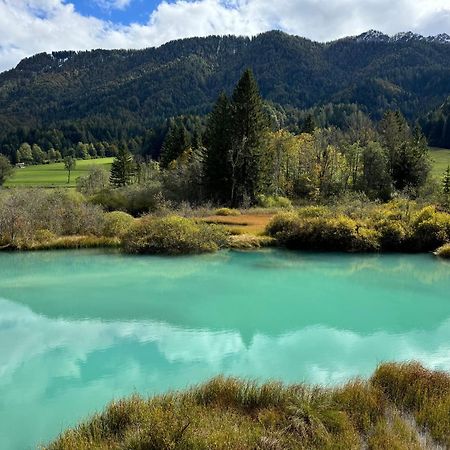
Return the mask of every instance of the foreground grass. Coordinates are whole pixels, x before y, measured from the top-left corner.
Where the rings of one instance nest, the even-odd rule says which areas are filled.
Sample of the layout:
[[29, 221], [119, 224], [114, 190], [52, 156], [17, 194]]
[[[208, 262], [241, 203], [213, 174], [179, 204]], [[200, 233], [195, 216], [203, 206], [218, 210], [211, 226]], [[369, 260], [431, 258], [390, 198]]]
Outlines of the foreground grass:
[[57, 186], [64, 187], [74, 187], [76, 184], [76, 179], [81, 176], [85, 176], [91, 167], [95, 165], [103, 167], [109, 171], [114, 158], [98, 158], [100, 159], [82, 160], [77, 160], [76, 164], [76, 168], [71, 174], [71, 181], [69, 185], [67, 182], [68, 174], [64, 167], [64, 163], [57, 163], [37, 165], [28, 166], [22, 169], [16, 169], [13, 175], [5, 184], [6, 187], [53, 187]]
[[189, 390], [146, 399], [137, 396], [111, 403], [104, 412], [75, 428], [65, 432], [46, 448], [53, 450], [66, 449], [214, 449], [266, 450], [288, 449], [420, 449], [440, 445], [442, 449], [450, 444], [450, 376], [444, 373], [428, 371], [418, 363], [404, 364], [382, 364], [368, 381], [356, 380], [338, 388], [326, 388], [297, 385], [288, 386], [274, 382], [262, 384], [221, 377]]

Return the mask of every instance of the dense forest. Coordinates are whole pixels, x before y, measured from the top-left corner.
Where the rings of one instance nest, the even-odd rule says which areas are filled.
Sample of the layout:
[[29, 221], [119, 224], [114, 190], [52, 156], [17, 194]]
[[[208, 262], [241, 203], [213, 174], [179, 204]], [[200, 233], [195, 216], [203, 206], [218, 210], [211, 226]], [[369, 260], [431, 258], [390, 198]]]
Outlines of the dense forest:
[[[54, 151], [63, 154], [88, 152], [91, 156], [116, 154], [118, 147], [125, 146], [134, 154], [159, 156], [164, 140], [176, 121], [181, 122], [192, 136], [200, 134], [216, 98], [222, 90], [229, 94], [245, 69], [251, 67], [257, 79], [273, 129], [285, 128], [298, 133], [306, 117], [312, 115], [317, 125], [345, 127], [349, 116], [360, 111], [375, 120], [380, 120], [387, 109], [400, 110], [411, 124], [419, 119], [434, 145], [449, 145], [448, 140], [442, 138], [441, 122], [446, 120], [449, 109], [441, 106], [450, 93], [450, 44], [442, 36], [429, 39], [410, 34], [402, 34], [392, 38], [373, 32], [324, 44], [276, 31], [249, 38], [228, 36], [185, 39], [171, 42], [160, 47], [141, 50], [128, 50], [42, 53], [21, 61], [15, 69], [0, 74], [0, 151], [16, 163], [18, 148], [25, 142], [39, 147], [45, 152]], [[82, 149], [78, 143], [91, 147]]]

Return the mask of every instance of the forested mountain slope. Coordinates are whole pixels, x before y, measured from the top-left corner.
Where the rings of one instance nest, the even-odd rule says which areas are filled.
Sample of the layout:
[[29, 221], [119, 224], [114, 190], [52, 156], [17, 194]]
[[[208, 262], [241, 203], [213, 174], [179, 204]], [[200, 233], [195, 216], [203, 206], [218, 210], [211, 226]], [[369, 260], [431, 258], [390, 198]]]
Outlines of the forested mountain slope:
[[66, 147], [81, 142], [110, 141], [117, 142], [143, 136], [146, 129], [157, 126], [169, 117], [183, 114], [202, 115], [208, 113], [220, 90], [230, 91], [246, 67], [252, 68], [259, 83], [263, 97], [274, 104], [282, 118], [285, 110], [304, 109], [327, 104], [356, 104], [377, 120], [386, 109], [400, 109], [411, 121], [420, 118], [441, 105], [450, 94], [450, 38], [445, 35], [428, 38], [404, 32], [391, 38], [373, 30], [360, 36], [323, 44], [275, 31], [250, 38], [228, 36], [185, 39], [171, 42], [158, 48], [139, 50], [97, 50], [86, 52], [59, 52], [51, 54], [39, 54], [21, 61], [15, 69], [0, 74], [0, 139], [2, 152], [11, 155], [23, 141], [36, 141], [45, 149]]

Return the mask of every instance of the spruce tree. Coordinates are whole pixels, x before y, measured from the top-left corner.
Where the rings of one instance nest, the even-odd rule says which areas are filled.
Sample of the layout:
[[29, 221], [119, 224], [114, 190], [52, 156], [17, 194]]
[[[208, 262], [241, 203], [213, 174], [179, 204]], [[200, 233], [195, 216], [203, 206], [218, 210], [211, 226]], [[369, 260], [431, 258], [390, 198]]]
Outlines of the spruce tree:
[[315, 121], [313, 116], [311, 115], [313, 114], [308, 114], [303, 122], [301, 123], [300, 128], [300, 133], [304, 133], [313, 134], [316, 127]]
[[123, 147], [120, 147], [117, 155], [112, 165], [111, 169], [110, 182], [113, 186], [117, 187], [121, 187], [132, 183], [135, 172], [135, 164], [132, 156], [130, 152]]
[[191, 145], [189, 135], [184, 125], [181, 120], [177, 120], [172, 122], [163, 143], [161, 155], [161, 167], [167, 168], [169, 164], [183, 154]]
[[230, 101], [223, 91], [219, 97], [209, 118], [205, 135], [206, 152], [205, 159], [205, 174], [204, 172], [206, 190], [210, 198], [219, 203], [230, 202], [231, 190], [230, 167], [229, 154], [231, 150], [231, 106]]
[[416, 188], [422, 185], [425, 181], [428, 175], [430, 168], [428, 154], [428, 144], [422, 132], [418, 126], [412, 131], [403, 115], [398, 111], [388, 111], [384, 116], [381, 122], [381, 133], [383, 140], [383, 144], [387, 151], [389, 162], [389, 170], [395, 187], [400, 190], [410, 187]]
[[262, 141], [264, 132], [267, 128], [267, 120], [263, 108], [263, 102], [255, 79], [251, 70], [248, 69], [244, 72], [233, 93], [232, 100], [231, 139], [231, 147], [229, 155], [231, 174], [231, 203], [236, 206], [248, 199], [251, 204], [255, 203], [258, 191], [260, 167], [262, 152]]

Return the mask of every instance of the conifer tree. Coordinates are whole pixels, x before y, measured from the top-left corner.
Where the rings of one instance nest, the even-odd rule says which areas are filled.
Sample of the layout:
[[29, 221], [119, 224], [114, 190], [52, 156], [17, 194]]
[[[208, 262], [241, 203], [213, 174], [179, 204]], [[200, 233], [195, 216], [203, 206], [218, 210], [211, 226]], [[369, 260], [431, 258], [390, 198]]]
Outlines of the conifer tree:
[[190, 145], [190, 141], [188, 133], [184, 125], [180, 120], [175, 120], [177, 121], [171, 123], [170, 127], [165, 139], [162, 147], [161, 158], [161, 167], [167, 168], [170, 163], [175, 160], [187, 150], [189, 149]]
[[230, 201], [231, 187], [229, 154], [231, 150], [231, 106], [230, 101], [223, 91], [219, 97], [209, 118], [205, 135], [206, 150], [205, 163], [205, 180], [206, 190], [211, 198], [217, 202], [222, 203]]
[[414, 188], [423, 184], [427, 177], [430, 169], [428, 157], [428, 144], [422, 132], [419, 127], [415, 127], [412, 132], [403, 115], [398, 111], [388, 111], [384, 116], [381, 122], [381, 133], [383, 140], [383, 144], [387, 151], [389, 162], [389, 169], [394, 184], [397, 189], [401, 190], [409, 186]]
[[263, 108], [263, 102], [255, 79], [251, 70], [249, 69], [244, 72], [232, 95], [231, 144], [229, 158], [231, 173], [231, 203], [236, 206], [248, 199], [251, 204], [255, 203], [258, 191], [260, 168], [262, 153], [262, 141], [264, 132], [267, 128], [267, 120]]
[[308, 114], [303, 122], [301, 123], [300, 128], [300, 133], [304, 133], [313, 134], [316, 127], [315, 121], [312, 115], [313, 114]]
[[110, 182], [113, 186], [117, 187], [121, 187], [132, 183], [135, 172], [135, 164], [132, 156], [130, 152], [123, 147], [120, 147], [117, 155], [112, 165], [111, 169]]

